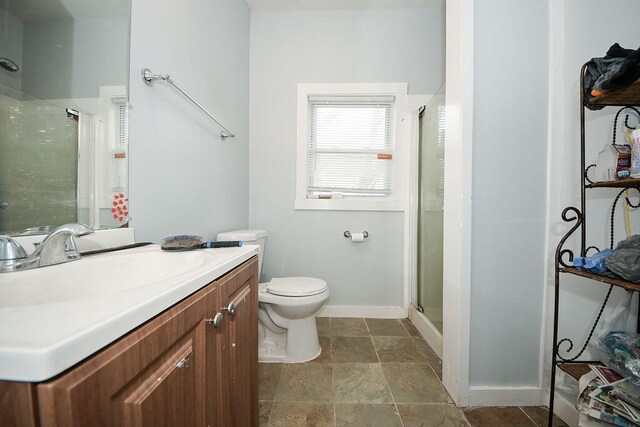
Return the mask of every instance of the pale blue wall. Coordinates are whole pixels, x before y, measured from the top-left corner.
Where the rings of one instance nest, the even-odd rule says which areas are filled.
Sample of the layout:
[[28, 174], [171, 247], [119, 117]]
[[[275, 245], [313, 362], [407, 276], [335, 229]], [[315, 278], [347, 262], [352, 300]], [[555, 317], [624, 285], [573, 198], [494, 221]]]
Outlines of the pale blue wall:
[[470, 342], [470, 385], [537, 386], [539, 382], [541, 324], [542, 320], [546, 214], [546, 177], [549, 52], [549, 0], [482, 0], [474, 2], [474, 79], [472, 243]]
[[[250, 227], [265, 228], [269, 234], [262, 280], [280, 276], [309, 275], [327, 280], [331, 293], [330, 306], [403, 306], [403, 212], [294, 211], [296, 162], [296, 93], [298, 83], [408, 82], [410, 94], [435, 93], [444, 80], [444, 1], [437, 6], [417, 9], [374, 10], [252, 11], [251, 26], [251, 128]], [[344, 230], [360, 231], [367, 230], [371, 236], [363, 244], [353, 244], [343, 237]]]
[[[165, 236], [176, 234], [198, 234], [212, 239], [219, 231], [248, 226], [249, 135], [249, 8], [244, 0], [203, 0], [163, 2], [162, 6], [151, 0], [134, 0], [132, 13], [130, 100], [133, 107], [130, 127], [131, 147], [130, 151], [131, 213], [137, 239], [157, 241]], [[174, 89], [162, 83], [147, 88], [139, 76], [142, 67], [148, 67], [157, 73], [167, 73], [232, 131], [237, 134], [237, 138], [222, 142], [219, 137], [220, 128]]]

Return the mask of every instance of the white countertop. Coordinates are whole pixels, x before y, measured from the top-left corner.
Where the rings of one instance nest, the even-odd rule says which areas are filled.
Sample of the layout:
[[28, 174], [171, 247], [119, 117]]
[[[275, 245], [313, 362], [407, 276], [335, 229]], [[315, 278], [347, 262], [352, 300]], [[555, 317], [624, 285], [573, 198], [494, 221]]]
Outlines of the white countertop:
[[[118, 289], [117, 281], [106, 277], [95, 268], [97, 257], [108, 257], [108, 254], [86, 256], [79, 260], [63, 264], [25, 271], [0, 274], [0, 380], [39, 382], [52, 378], [125, 334], [234, 268], [258, 253], [259, 246], [248, 246], [192, 251], [197, 261], [184, 272], [166, 279], [155, 277], [147, 285], [126, 289]], [[162, 252], [157, 245], [110, 253], [122, 255], [126, 252], [128, 262], [114, 273], [114, 277], [137, 277], [141, 272], [153, 270], [153, 264], [145, 265], [145, 254], [153, 253], [155, 262], [175, 263], [180, 253]], [[79, 273], [89, 286], [96, 283], [107, 287], [100, 291], [78, 288]], [[72, 277], [76, 284], [68, 286], [79, 291], [64, 291], [66, 277]], [[55, 292], [49, 287], [43, 287], [42, 283], [50, 284], [46, 277], [56, 277]]]

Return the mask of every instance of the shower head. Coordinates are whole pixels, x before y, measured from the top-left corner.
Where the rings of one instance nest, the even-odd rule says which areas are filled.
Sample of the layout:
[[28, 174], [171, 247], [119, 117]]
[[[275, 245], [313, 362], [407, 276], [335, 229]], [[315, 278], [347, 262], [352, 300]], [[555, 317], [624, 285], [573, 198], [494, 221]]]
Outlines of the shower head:
[[0, 57], [0, 66], [4, 69], [10, 72], [17, 72], [19, 69], [18, 65], [14, 62], [8, 58]]

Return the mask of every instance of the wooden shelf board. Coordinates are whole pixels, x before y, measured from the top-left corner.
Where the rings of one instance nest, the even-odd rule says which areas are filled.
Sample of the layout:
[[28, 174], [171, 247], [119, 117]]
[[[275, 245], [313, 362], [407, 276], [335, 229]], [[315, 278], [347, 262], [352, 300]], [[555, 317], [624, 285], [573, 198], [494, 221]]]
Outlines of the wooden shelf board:
[[627, 87], [606, 93], [605, 94], [595, 97], [585, 103], [588, 105], [598, 105], [605, 106], [609, 105], [614, 106], [635, 106], [640, 105], [640, 78]]
[[629, 178], [627, 179], [609, 181], [595, 182], [592, 184], [586, 184], [585, 187], [588, 188], [640, 188], [640, 178]]
[[565, 372], [574, 378], [578, 380], [584, 375], [591, 371], [590, 365], [602, 365], [602, 362], [593, 361], [577, 362], [560, 362], [557, 364], [558, 368]]
[[598, 281], [633, 291], [640, 291], [640, 284], [635, 283], [631, 282], [621, 279], [616, 279], [598, 275], [591, 273], [587, 271], [580, 271], [573, 267], [568, 268], [561, 268], [560, 271], [566, 273]]

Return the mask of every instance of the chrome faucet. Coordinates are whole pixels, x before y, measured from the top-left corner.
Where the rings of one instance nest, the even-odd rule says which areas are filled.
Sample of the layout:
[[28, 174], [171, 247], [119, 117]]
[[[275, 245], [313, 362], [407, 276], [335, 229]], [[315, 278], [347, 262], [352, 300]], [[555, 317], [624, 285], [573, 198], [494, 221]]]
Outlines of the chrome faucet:
[[48, 266], [72, 261], [80, 258], [80, 254], [77, 249], [74, 238], [94, 232], [90, 227], [82, 224], [66, 224], [55, 229], [47, 235], [31, 254], [27, 256], [23, 248], [15, 240], [8, 236], [0, 236], [0, 272], [10, 272]]

